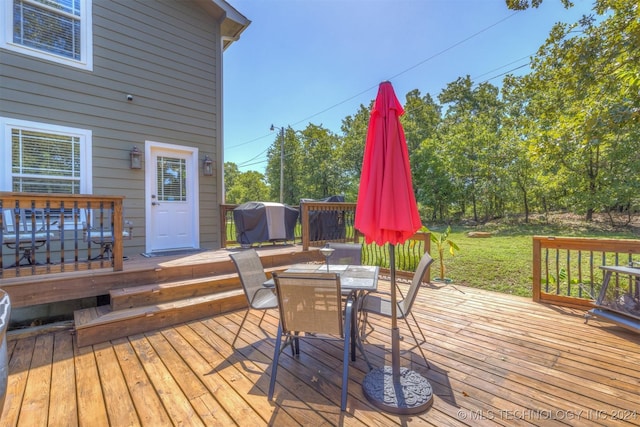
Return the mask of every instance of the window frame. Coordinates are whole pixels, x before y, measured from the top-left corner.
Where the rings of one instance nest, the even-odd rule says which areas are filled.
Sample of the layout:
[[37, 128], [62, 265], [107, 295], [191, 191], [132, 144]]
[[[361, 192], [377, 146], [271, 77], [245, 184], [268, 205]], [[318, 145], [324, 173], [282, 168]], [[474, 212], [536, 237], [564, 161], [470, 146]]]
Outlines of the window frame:
[[0, 191], [13, 192], [12, 177], [13, 177], [12, 168], [12, 129], [18, 129], [39, 132], [44, 132], [79, 138], [80, 144], [80, 194], [92, 194], [92, 131], [90, 130], [22, 120], [0, 117], [0, 170], [4, 172], [0, 174]]
[[[14, 4], [16, 0], [2, 0], [0, 6], [0, 47], [5, 49], [53, 62], [89, 71], [93, 70], [92, 4], [92, 0], [80, 0], [81, 4], [80, 17], [80, 55], [81, 59], [77, 60], [13, 42], [13, 20]], [[20, 0], [29, 3], [38, 3], [31, 0]]]

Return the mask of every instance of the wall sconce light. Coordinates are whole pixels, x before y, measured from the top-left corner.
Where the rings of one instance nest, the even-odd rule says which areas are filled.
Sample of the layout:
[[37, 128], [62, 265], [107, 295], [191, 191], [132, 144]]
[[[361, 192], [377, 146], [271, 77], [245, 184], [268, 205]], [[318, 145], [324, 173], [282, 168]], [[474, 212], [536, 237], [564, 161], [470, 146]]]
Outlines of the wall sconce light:
[[141, 157], [142, 153], [138, 150], [137, 146], [134, 146], [132, 150], [130, 152], [130, 168], [133, 169], [141, 169]]
[[205, 155], [205, 157], [203, 161], [203, 175], [208, 176], [212, 176], [213, 174], [213, 166], [212, 168], [213, 163], [212, 159], [207, 155]]

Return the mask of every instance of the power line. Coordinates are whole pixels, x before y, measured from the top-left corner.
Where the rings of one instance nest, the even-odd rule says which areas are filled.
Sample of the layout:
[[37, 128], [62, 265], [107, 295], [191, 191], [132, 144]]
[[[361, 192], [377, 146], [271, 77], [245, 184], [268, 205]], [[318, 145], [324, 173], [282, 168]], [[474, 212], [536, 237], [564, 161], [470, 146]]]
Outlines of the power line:
[[[267, 163], [269, 159], [265, 159], [253, 162], [252, 161], [263, 155], [268, 151], [269, 147], [257, 155], [250, 159], [238, 165], [239, 168], [242, 167], [254, 166], [255, 165]], [[480, 83], [485, 83], [490, 81], [494, 79], [505, 75], [522, 68], [529, 66], [531, 62], [527, 62], [527, 63], [488, 78]], [[507, 66], [518, 62], [524, 59], [530, 58], [530, 55], [511, 62], [502, 66], [482, 74], [476, 77], [481, 77], [486, 75], [490, 73], [501, 69]], [[321, 112], [309, 117], [310, 118], [323, 112], [328, 110], [325, 110]], [[411, 110], [405, 110], [406, 113], [413, 111]], [[257, 139], [249, 141], [253, 142]], [[293, 124], [300, 124], [298, 122]], [[302, 120], [306, 121], [307, 119]], [[359, 94], [355, 96], [359, 96]]]
[[518, 10], [510, 15], [481, 30], [450, 46], [423, 60], [412, 66], [389, 78], [388, 80], [391, 80], [407, 72], [412, 70], [425, 63], [447, 52], [471, 39], [498, 25], [503, 22], [511, 18], [520, 12]]
[[[476, 32], [465, 38], [442, 50], [419, 62], [390, 77], [388, 81], [398, 77], [451, 50], [458, 46], [498, 25], [519, 13], [519, 10], [502, 19]], [[356, 94], [307, 117], [292, 123], [293, 126], [300, 124], [350, 101], [378, 87], [379, 83], [376, 84], [363, 90]], [[269, 136], [270, 135], [265, 135], [246, 142], [227, 147], [230, 149], [239, 147], [251, 143]]]

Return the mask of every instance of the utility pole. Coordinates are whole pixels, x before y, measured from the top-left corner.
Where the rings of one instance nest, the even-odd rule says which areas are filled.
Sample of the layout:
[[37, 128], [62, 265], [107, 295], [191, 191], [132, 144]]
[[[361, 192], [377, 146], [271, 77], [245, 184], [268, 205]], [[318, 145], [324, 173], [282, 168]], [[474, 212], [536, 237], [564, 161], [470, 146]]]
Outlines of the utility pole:
[[276, 127], [272, 124], [270, 128], [271, 132], [278, 128], [280, 131], [280, 137], [281, 147], [280, 154], [280, 203], [284, 204], [284, 197], [283, 199], [284, 189], [284, 132], [284, 127]]

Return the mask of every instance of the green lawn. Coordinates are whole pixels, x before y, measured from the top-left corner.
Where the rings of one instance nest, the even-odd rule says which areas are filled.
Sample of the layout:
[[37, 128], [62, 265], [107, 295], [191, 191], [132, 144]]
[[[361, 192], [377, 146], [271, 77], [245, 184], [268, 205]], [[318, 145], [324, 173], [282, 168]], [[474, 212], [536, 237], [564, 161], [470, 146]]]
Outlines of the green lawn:
[[[518, 295], [532, 297], [532, 235], [551, 236], [637, 239], [638, 235], [629, 227], [611, 228], [602, 223], [591, 224], [580, 221], [573, 221], [568, 223], [540, 224], [531, 225], [496, 223], [475, 227], [452, 226], [451, 240], [461, 248], [453, 258], [447, 251], [445, 256], [446, 276], [452, 278], [457, 284]], [[492, 236], [488, 238], [471, 238], [466, 235], [471, 231], [484, 231], [491, 232]], [[432, 277], [437, 277], [439, 269], [437, 259], [432, 268]], [[445, 226], [428, 226], [432, 232], [442, 232]], [[437, 256], [432, 249], [432, 256]]]

